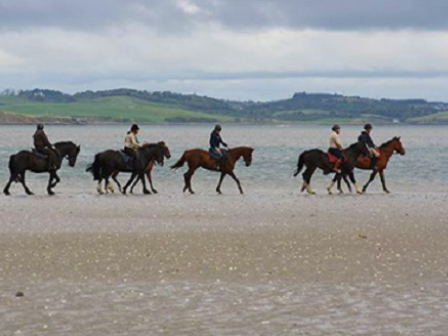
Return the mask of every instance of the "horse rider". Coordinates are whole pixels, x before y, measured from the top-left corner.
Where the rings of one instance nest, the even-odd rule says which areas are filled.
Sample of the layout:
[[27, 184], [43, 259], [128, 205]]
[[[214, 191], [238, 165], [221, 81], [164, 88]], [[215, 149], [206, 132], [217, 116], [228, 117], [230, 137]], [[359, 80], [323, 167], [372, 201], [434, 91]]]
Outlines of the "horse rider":
[[49, 141], [47, 136], [44, 131], [44, 124], [39, 123], [35, 132], [33, 136], [35, 150], [43, 155], [48, 156], [48, 164], [47, 168], [49, 171], [58, 169], [57, 164], [56, 148]]
[[222, 140], [220, 133], [222, 129], [223, 128], [219, 125], [215, 125], [214, 130], [211, 132], [210, 137], [209, 143], [210, 147], [210, 153], [214, 156], [218, 158], [215, 163], [215, 167], [213, 167], [217, 170], [220, 170], [220, 165], [221, 161], [225, 158], [226, 154], [224, 150], [220, 148], [221, 143], [223, 146], [227, 148], [228, 147], [226, 143]]
[[124, 153], [130, 157], [132, 158], [132, 164], [133, 168], [135, 167], [136, 157], [136, 153], [138, 149], [144, 145], [145, 144], [140, 142], [137, 136], [139, 132], [140, 128], [137, 124], [133, 124], [127, 134], [125, 138], [124, 149]]
[[367, 123], [364, 127], [364, 130], [363, 130], [357, 140], [365, 144], [370, 154], [371, 163], [370, 166], [371, 169], [375, 169], [379, 154], [378, 148], [377, 148], [372, 139], [370, 134], [373, 128], [371, 124]]
[[332, 131], [329, 138], [329, 148], [328, 152], [337, 158], [337, 160], [333, 168], [334, 173], [335, 172], [340, 173], [340, 167], [344, 159], [343, 152], [342, 154], [343, 148], [342, 143], [340, 137], [341, 127], [336, 124], [332, 127]]

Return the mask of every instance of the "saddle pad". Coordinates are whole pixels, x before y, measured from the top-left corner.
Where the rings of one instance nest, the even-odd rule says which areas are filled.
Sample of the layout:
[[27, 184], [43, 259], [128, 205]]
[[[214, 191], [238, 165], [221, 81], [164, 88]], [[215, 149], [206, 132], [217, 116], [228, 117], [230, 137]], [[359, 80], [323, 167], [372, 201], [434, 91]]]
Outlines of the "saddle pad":
[[338, 158], [335, 156], [328, 152], [327, 153], [328, 159], [331, 164], [335, 164], [337, 162]]

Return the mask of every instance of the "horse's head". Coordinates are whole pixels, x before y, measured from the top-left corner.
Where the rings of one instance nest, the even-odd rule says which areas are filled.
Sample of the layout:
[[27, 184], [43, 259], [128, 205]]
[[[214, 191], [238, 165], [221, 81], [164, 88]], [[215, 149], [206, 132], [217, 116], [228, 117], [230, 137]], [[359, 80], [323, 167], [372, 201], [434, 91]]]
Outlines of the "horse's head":
[[401, 141], [400, 137], [394, 137], [391, 142], [393, 145], [393, 150], [401, 155], [405, 155], [406, 152], [405, 149], [402, 144]]
[[67, 158], [69, 162], [69, 167], [74, 167], [76, 163], [78, 155], [80, 151], [80, 146], [76, 146], [73, 142], [59, 142], [61, 143], [56, 143], [55, 146], [61, 155], [62, 158]]
[[251, 165], [252, 161], [252, 154], [254, 149], [250, 147], [244, 147], [243, 152], [242, 150], [242, 155], [245, 162], [246, 167], [249, 167]]
[[[162, 166], [163, 166], [164, 162], [165, 152], [165, 148], [168, 149], [163, 141], [157, 143], [157, 149], [155, 155], [155, 159], [156, 163]], [[169, 149], [168, 152], [169, 154]]]
[[168, 147], [167, 145], [166, 147], [166, 145], [163, 141], [158, 143], [163, 146], [163, 154], [166, 159], [170, 159], [171, 157], [170, 151]]

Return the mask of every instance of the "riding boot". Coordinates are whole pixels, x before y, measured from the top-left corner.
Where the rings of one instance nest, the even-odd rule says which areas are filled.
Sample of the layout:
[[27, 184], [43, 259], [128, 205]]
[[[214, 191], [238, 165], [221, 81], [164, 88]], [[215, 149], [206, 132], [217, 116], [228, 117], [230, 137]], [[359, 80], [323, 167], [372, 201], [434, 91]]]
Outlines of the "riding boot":
[[215, 159], [214, 168], [216, 171], [220, 171], [221, 161], [221, 159], [217, 159], [216, 161]]
[[333, 171], [337, 173], [340, 173], [340, 168], [342, 161], [341, 159], [338, 159], [335, 164], [333, 168]]
[[370, 169], [376, 169], [376, 165], [378, 160], [376, 156], [373, 155], [371, 158], [370, 165]]

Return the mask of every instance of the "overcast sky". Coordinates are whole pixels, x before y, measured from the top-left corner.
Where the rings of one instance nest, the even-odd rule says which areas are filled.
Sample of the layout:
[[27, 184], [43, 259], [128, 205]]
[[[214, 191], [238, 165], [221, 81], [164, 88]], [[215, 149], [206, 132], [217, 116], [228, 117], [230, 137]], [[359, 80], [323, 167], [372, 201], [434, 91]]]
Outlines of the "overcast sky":
[[448, 101], [448, 0], [174, 0], [0, 0], [0, 91], [7, 88], [21, 89], [46, 88], [72, 93], [87, 90], [98, 90], [125, 87], [151, 91], [166, 90], [240, 100], [270, 100], [287, 98], [297, 91], [338, 93], [378, 98], [421, 98]]

